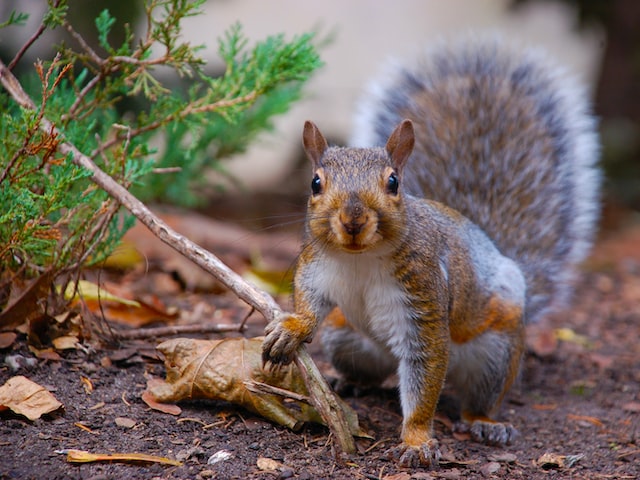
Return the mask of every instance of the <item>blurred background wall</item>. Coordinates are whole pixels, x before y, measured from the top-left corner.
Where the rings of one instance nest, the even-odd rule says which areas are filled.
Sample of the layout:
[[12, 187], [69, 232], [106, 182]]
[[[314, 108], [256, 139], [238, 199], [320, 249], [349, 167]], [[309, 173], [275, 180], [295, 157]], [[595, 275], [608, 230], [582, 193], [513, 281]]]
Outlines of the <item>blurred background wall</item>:
[[[230, 163], [229, 170], [253, 191], [285, 191], [306, 190], [308, 167], [301, 154], [300, 136], [303, 120], [313, 119], [333, 143], [344, 143], [349, 139], [355, 102], [367, 82], [387, 58], [411, 56], [441, 37], [451, 37], [473, 31], [498, 31], [506, 41], [542, 47], [588, 85], [598, 117], [604, 146], [603, 155], [608, 177], [608, 200], [640, 209], [640, 2], [633, 0], [422, 0], [325, 0], [318, 2], [295, 0], [209, 0], [205, 5], [206, 14], [188, 20], [184, 33], [193, 44], [206, 44], [205, 55], [213, 72], [221, 68], [216, 59], [217, 39], [232, 23], [241, 22], [248, 37], [257, 40], [280, 32], [289, 36], [308, 31], [318, 31], [318, 41], [328, 40], [320, 50], [325, 66], [308, 85], [305, 98], [291, 111], [276, 120], [277, 131], [262, 136], [249, 151]], [[142, 0], [69, 0], [70, 12], [77, 20], [86, 19], [83, 34], [90, 36], [96, 14], [106, 7], [118, 18], [135, 24], [141, 13]], [[10, 58], [40, 23], [45, 0], [1, 0], [0, 13], [5, 17], [12, 8], [31, 11], [33, 15], [27, 28], [13, 29], [10, 36], [0, 37], [0, 54]], [[49, 58], [46, 42], [39, 41], [29, 53], [30, 59]], [[19, 67], [29, 68], [32, 62], [25, 58]]]

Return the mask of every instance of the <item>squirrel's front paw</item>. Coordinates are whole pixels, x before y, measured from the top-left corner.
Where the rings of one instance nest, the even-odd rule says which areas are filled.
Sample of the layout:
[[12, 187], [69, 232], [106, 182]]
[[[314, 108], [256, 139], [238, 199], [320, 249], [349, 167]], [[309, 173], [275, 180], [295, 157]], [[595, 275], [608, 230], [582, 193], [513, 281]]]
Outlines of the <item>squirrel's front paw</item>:
[[289, 364], [293, 359], [296, 351], [299, 345], [310, 338], [311, 332], [306, 326], [300, 317], [293, 315], [288, 315], [282, 319], [276, 320], [269, 323], [265, 329], [265, 337], [262, 347], [262, 359], [264, 363], [270, 362], [274, 364]]
[[431, 439], [418, 446], [411, 446], [404, 443], [387, 451], [387, 456], [398, 461], [398, 465], [403, 468], [415, 468], [421, 466], [437, 467], [441, 456], [437, 440]]

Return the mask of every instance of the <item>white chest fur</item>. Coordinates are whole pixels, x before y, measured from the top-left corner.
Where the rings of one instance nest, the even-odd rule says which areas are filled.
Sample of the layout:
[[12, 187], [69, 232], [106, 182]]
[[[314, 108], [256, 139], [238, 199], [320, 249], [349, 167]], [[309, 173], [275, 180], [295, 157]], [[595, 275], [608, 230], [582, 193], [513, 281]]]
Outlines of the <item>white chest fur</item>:
[[408, 355], [408, 340], [414, 340], [417, 332], [411, 319], [412, 311], [407, 293], [395, 278], [393, 268], [387, 260], [367, 254], [344, 254], [326, 255], [313, 280], [314, 288], [332, 303], [340, 307], [349, 323], [360, 331], [388, 348], [398, 358]]

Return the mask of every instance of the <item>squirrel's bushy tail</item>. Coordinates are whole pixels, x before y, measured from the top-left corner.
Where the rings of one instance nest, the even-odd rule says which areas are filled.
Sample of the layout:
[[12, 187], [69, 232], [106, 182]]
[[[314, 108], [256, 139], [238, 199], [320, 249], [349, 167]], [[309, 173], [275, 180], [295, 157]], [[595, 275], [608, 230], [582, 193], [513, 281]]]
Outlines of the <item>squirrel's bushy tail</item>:
[[491, 237], [503, 254], [517, 261], [523, 270], [527, 283], [526, 320], [530, 322], [563, 305], [567, 299], [577, 264], [585, 258], [593, 241], [599, 209], [600, 174], [596, 165], [599, 151], [596, 127], [584, 89], [538, 51], [505, 48], [498, 39], [473, 37], [454, 45], [440, 44], [412, 63], [390, 65], [379, 83], [374, 83], [361, 103], [352, 145], [357, 146], [382, 146], [394, 128], [404, 117], [413, 120], [416, 133], [416, 147], [404, 173], [403, 183], [410, 193], [442, 202], [458, 210], [477, 224]]

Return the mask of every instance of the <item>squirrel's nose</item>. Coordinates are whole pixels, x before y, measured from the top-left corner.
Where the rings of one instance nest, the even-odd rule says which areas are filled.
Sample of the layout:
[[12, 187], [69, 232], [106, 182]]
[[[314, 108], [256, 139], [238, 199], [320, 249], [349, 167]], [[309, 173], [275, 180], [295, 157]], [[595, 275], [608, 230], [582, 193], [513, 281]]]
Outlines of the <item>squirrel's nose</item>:
[[366, 222], [367, 221], [358, 221], [358, 219], [353, 219], [347, 222], [343, 221], [342, 220], [342, 224], [347, 234], [353, 236], [358, 235], [361, 231]]

